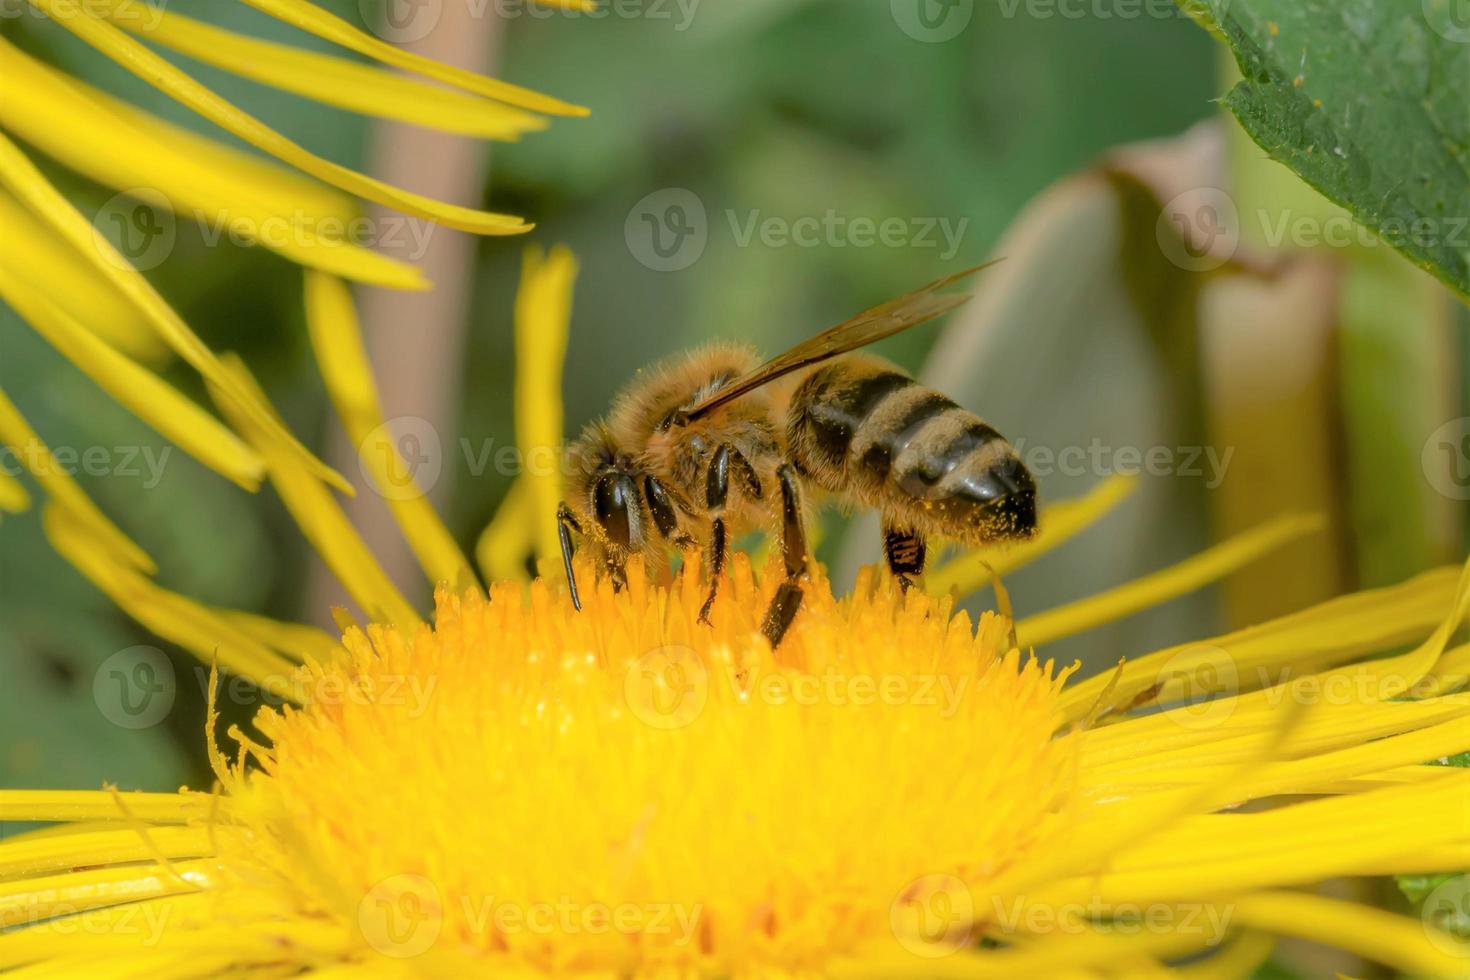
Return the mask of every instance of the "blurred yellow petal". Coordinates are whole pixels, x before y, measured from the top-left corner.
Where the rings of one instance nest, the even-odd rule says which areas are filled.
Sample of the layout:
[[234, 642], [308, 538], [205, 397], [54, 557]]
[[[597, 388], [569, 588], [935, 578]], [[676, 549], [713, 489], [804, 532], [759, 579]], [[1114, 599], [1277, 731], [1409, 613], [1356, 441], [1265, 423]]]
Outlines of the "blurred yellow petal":
[[103, 515], [66, 471], [4, 393], [0, 390], [0, 442], [9, 446], [19, 462], [37, 481], [50, 498], [64, 508], [67, 520], [86, 525], [96, 536], [96, 542], [130, 565], [151, 573], [156, 567], [151, 558], [137, 545]]
[[214, 609], [214, 612], [239, 631], [294, 662], [300, 662], [309, 658], [321, 663], [328, 663], [337, 658], [341, 651], [340, 640], [315, 627], [277, 620], [251, 613], [236, 610]]
[[522, 453], [523, 479], [528, 481], [533, 502], [532, 533], [538, 562], [553, 561], [560, 553], [556, 516], [562, 497], [562, 444], [564, 436], [561, 393], [562, 373], [570, 326], [573, 287], [577, 273], [577, 261], [569, 249], [557, 245], [545, 257], [537, 247], [528, 248], [524, 254], [522, 275], [515, 303], [516, 376], [514, 398], [514, 414], [517, 444]]
[[357, 29], [348, 22], [305, 0], [241, 0], [246, 4], [284, 22], [385, 64], [416, 73], [481, 96], [533, 111], [565, 116], [586, 116], [586, 109], [527, 89], [414, 54]]
[[[375, 622], [394, 623], [408, 630], [422, 621], [384, 572], [331, 493], [314, 474], [306, 470], [278, 437], [253, 421], [223, 399], [218, 405], [263, 456], [272, 483], [309, 541], [347, 591]], [[256, 398], [265, 401], [248, 370], [237, 358], [227, 355], [224, 362], [233, 384], [254, 392]]]
[[427, 219], [464, 231], [480, 234], [518, 234], [531, 229], [522, 219], [447, 203], [414, 194], [315, 155], [239, 109], [113, 25], [87, 12], [76, 0], [28, 0], [31, 4], [48, 13], [53, 20], [128, 70], [217, 125], [266, 152], [334, 186], [408, 214]]
[[1111, 590], [1017, 621], [1017, 634], [1023, 646], [1037, 646], [1122, 618], [1198, 589], [1243, 567], [1295, 538], [1321, 530], [1325, 522], [1315, 515], [1287, 515], [1229, 539], [1170, 567]]
[[385, 421], [350, 291], [341, 280], [321, 273], [307, 272], [305, 282], [305, 304], [310, 337], [329, 394], [362, 464], [379, 494], [383, 497], [429, 580], [462, 590], [475, 582], [474, 574], [464, 555], [414, 479], [414, 470], [403, 458]]
[[229, 623], [215, 611], [162, 587], [137, 570], [110, 560], [105, 552], [96, 547], [95, 536], [67, 520], [60, 509], [48, 506], [43, 512], [43, 527], [53, 547], [116, 605], [156, 635], [186, 649], [206, 664], [216, 662], [234, 674], [248, 678], [265, 690], [285, 698], [295, 697], [291, 679], [297, 665]]
[[[137, 110], [48, 67], [0, 39], [0, 73], [28, 97], [0, 101], [0, 123], [54, 159], [110, 187], [133, 194], [148, 205], [168, 207], [182, 221], [195, 224], [206, 244], [239, 239], [266, 247], [295, 262], [386, 287], [420, 290], [428, 286], [418, 268], [353, 243], [347, 233], [357, 219], [356, 201], [263, 160], [210, 141]], [[150, 262], [162, 262], [174, 238], [158, 237], [143, 248]]]
[[[16, 841], [0, 840], [0, 874], [45, 872], [94, 865], [108, 865], [149, 860], [153, 856], [147, 843], [133, 829], [117, 829], [60, 837]], [[149, 832], [153, 842], [168, 858], [199, 857], [211, 853], [213, 849], [204, 828], [188, 827], [156, 827]]]
[[[124, 29], [143, 34], [147, 40], [238, 75], [332, 106], [448, 132], [493, 139], [514, 140], [521, 134], [546, 128], [545, 118], [498, 102], [448, 89], [340, 57], [250, 37], [161, 9], [156, 23], [147, 24], [125, 12], [133, 0], [107, 0], [102, 13]], [[115, 17], [121, 7], [125, 16]]]
[[262, 459], [213, 416], [153, 373], [107, 345], [69, 315], [5, 268], [0, 266], [0, 295], [48, 342], [126, 408], [200, 462], [248, 490], [256, 490], [265, 471]]
[[[29, 283], [118, 350], [134, 359], [150, 363], [164, 362], [172, 354], [138, 310], [110, 282], [96, 275], [90, 263], [10, 195], [0, 188], [0, 233], [5, 243], [5, 265], [18, 278]], [[5, 107], [21, 100], [0, 99], [0, 121], [5, 116]], [[0, 37], [0, 49], [6, 43]]]
[[1100, 521], [1136, 489], [1139, 480], [1133, 475], [1116, 474], [1104, 480], [1081, 497], [1044, 506], [1039, 521], [1039, 531], [1034, 539], [1009, 546], [978, 548], [957, 555], [927, 573], [924, 578], [924, 587], [931, 595], [945, 595], [952, 591], [959, 597], [966, 596], [991, 583], [993, 575], [1004, 575], [1057, 548], [1077, 534]]
[[1230, 942], [1221, 950], [1208, 957], [1192, 962], [1177, 969], [1174, 974], [1182, 980], [1237, 980], [1255, 975], [1257, 970], [1270, 956], [1276, 946], [1274, 938], [1264, 931], [1248, 931]]
[[349, 494], [352, 486], [340, 475], [320, 461], [286, 430], [270, 409], [251, 389], [241, 389], [237, 380], [228, 375], [218, 359], [191, 330], [139, 272], [46, 180], [37, 168], [14, 143], [0, 131], [0, 182], [93, 266], [94, 273], [101, 273], [146, 317], [159, 336], [243, 413], [284, 441], [306, 468]]
[[1434, 976], [1464, 976], [1468, 967], [1464, 956], [1451, 955], [1451, 950], [1464, 950], [1464, 940], [1442, 934], [1437, 943], [1430, 937], [1439, 930], [1424, 921], [1322, 896], [1282, 891], [1242, 896], [1234, 902], [1235, 920], [1265, 931], [1333, 945], [1411, 975]]
[[481, 533], [476, 546], [476, 560], [486, 581], [529, 583], [531, 578], [526, 562], [527, 556], [534, 554], [536, 541], [534, 487], [523, 474], [514, 480], [491, 521]]
[[4, 468], [0, 466], [0, 510], [12, 513], [18, 513], [28, 510], [31, 504], [30, 496], [24, 487]]

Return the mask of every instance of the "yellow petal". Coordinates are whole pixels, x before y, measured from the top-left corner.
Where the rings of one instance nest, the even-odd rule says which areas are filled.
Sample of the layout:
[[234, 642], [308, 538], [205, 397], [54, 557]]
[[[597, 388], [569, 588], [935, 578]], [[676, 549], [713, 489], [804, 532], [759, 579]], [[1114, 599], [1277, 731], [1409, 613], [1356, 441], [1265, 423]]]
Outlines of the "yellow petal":
[[201, 885], [209, 881], [216, 865], [206, 859], [178, 862], [173, 865], [180, 875], [171, 875], [148, 866], [129, 865], [76, 871], [68, 870], [59, 874], [25, 878], [0, 884], [0, 928], [40, 922], [54, 917], [195, 890], [192, 883]]
[[43, 527], [53, 547], [113, 602], [156, 635], [185, 648], [206, 663], [216, 662], [233, 673], [247, 678], [269, 692], [285, 698], [297, 697], [292, 681], [296, 665], [227, 622], [224, 618], [197, 602], [163, 588], [138, 571], [110, 560], [105, 552], [96, 547], [95, 536], [66, 519], [62, 511], [50, 506], [43, 511]]
[[292, 661], [299, 662], [311, 659], [319, 663], [328, 663], [337, 658], [341, 651], [340, 640], [318, 628], [302, 624], [281, 621], [242, 611], [215, 608], [213, 612], [244, 634]]
[[22, 484], [7, 472], [4, 468], [0, 468], [0, 510], [12, 513], [18, 513], [28, 510], [31, 504], [30, 496]]
[[112, 348], [4, 267], [0, 267], [0, 295], [46, 340], [128, 410], [205, 465], [250, 491], [257, 489], [264, 472], [263, 460], [220, 422], [152, 372]]
[[[0, 821], [42, 822], [121, 821], [125, 815], [111, 791], [38, 790], [0, 789]], [[123, 794], [128, 810], [137, 817], [152, 823], [183, 823], [206, 816], [213, 804], [209, 795], [194, 793], [158, 793], [131, 792]]]
[[[0, 189], [0, 233], [5, 243], [5, 263], [13, 274], [43, 293], [115, 348], [133, 358], [151, 364], [167, 360], [172, 355], [134, 305], [128, 302], [108, 281], [97, 276], [89, 263], [9, 194]], [[0, 123], [5, 121], [5, 108], [20, 100], [0, 98]], [[0, 37], [0, 52], [6, 42]]]
[[1297, 537], [1320, 530], [1325, 524], [1319, 516], [1287, 515], [1213, 546], [1175, 565], [1122, 586], [1018, 621], [1015, 628], [1023, 646], [1037, 646], [1120, 619], [1200, 588], [1237, 570]]
[[538, 561], [552, 561], [560, 552], [556, 515], [562, 498], [561, 455], [563, 428], [561, 391], [562, 373], [569, 333], [573, 287], [578, 265], [570, 250], [557, 245], [544, 258], [538, 247], [526, 249], [515, 307], [516, 374], [514, 401], [516, 435], [532, 500], [533, 535]]
[[33, 5], [47, 12], [56, 22], [128, 70], [212, 122], [258, 148], [334, 186], [405, 213], [428, 219], [463, 231], [481, 234], [519, 234], [532, 227], [517, 217], [487, 212], [439, 201], [400, 189], [311, 153], [223, 99], [166, 60], [105, 21], [86, 12], [75, 0], [28, 0]]
[[526, 563], [526, 556], [534, 553], [535, 539], [535, 507], [534, 488], [523, 474], [515, 479], [492, 519], [482, 532], [476, 545], [476, 560], [486, 581], [529, 583], [530, 579]]
[[[153, 856], [147, 843], [131, 828], [19, 841], [0, 841], [0, 875], [53, 871], [67, 868], [118, 864], [127, 862], [150, 860]], [[152, 829], [149, 835], [160, 851], [169, 858], [199, 857], [213, 853], [205, 828], [181, 827], [161, 827]]]
[[146, 553], [103, 515], [55, 458], [48, 447], [32, 429], [6, 395], [0, 390], [0, 443], [8, 445], [20, 463], [37, 481], [48, 496], [65, 510], [67, 520], [84, 525], [95, 535], [96, 543], [132, 566], [151, 573], [157, 567]]
[[406, 51], [359, 30], [346, 21], [305, 0], [242, 0], [248, 5], [284, 22], [385, 64], [416, 73], [481, 96], [533, 111], [566, 116], [586, 116], [586, 109], [495, 79], [483, 76]]
[[[1332, 945], [1412, 975], [1435, 976], [1465, 976], [1464, 940], [1444, 934], [1428, 923], [1357, 904], [1314, 895], [1280, 891], [1243, 896], [1234, 902], [1236, 921], [1266, 931]], [[1458, 949], [1462, 955], [1452, 955]]]
[[1057, 548], [1080, 532], [1096, 524], [1136, 489], [1139, 480], [1133, 475], [1116, 474], [1104, 480], [1081, 497], [1044, 506], [1039, 522], [1039, 531], [1035, 539], [1010, 546], [978, 548], [956, 556], [926, 574], [923, 587], [933, 595], [943, 595], [953, 591], [957, 597], [964, 597], [989, 584], [993, 575], [1004, 575]]
[[305, 304], [310, 337], [329, 395], [360, 459], [379, 495], [383, 497], [429, 580], [461, 590], [476, 580], [465, 556], [414, 479], [414, 470], [404, 459], [383, 416], [372, 368], [367, 356], [351, 294], [343, 282], [326, 274], [307, 272], [305, 282]]
[[1183, 980], [1238, 980], [1238, 978], [1254, 976], [1257, 969], [1269, 958], [1275, 947], [1275, 940], [1267, 932], [1247, 931], [1213, 955], [1179, 968], [1175, 974]]
[[134, 267], [65, 200], [11, 140], [0, 131], [0, 182], [93, 266], [94, 273], [101, 273], [144, 315], [160, 337], [243, 413], [281, 438], [306, 467], [345, 492], [352, 493], [351, 484], [309, 452], [290, 434], [256, 393], [239, 388], [237, 381], [226, 374], [220, 362]]
[[[392, 583], [328, 489], [293, 456], [279, 438], [222, 400], [219, 407], [264, 457], [270, 479], [301, 530], [344, 587], [375, 623], [394, 623], [407, 629], [421, 623], [420, 617]], [[244, 364], [228, 354], [224, 363], [233, 383], [263, 398]]]
[[160, 8], [155, 23], [144, 23], [139, 17], [127, 15], [131, 0], [106, 0], [106, 6], [98, 11], [124, 29], [143, 34], [147, 40], [241, 76], [333, 106], [447, 132], [512, 141], [523, 133], [546, 128], [545, 118], [488, 99], [472, 96], [332, 55], [253, 38]]

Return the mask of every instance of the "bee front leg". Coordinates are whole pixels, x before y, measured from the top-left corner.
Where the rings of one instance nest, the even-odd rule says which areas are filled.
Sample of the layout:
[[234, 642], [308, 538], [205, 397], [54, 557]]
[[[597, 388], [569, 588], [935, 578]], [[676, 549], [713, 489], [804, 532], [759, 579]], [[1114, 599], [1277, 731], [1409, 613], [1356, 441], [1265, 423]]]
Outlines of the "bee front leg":
[[580, 524], [564, 502], [559, 505], [557, 514], [558, 532], [562, 556], [571, 599], [576, 610], [581, 611], [581, 604], [573, 566], [574, 545], [571, 535], [572, 531], [581, 532]]
[[762, 631], [774, 649], [780, 644], [800, 607], [803, 591], [797, 583], [806, 572], [808, 553], [805, 531], [802, 519], [800, 496], [795, 474], [791, 466], [782, 464], [778, 471], [782, 502], [782, 548], [786, 577], [774, 596], [763, 619]]
[[906, 592], [913, 585], [915, 580], [924, 570], [926, 558], [926, 546], [923, 536], [915, 530], [901, 530], [885, 524], [884, 530], [884, 552], [889, 570], [897, 579], [902, 590]]

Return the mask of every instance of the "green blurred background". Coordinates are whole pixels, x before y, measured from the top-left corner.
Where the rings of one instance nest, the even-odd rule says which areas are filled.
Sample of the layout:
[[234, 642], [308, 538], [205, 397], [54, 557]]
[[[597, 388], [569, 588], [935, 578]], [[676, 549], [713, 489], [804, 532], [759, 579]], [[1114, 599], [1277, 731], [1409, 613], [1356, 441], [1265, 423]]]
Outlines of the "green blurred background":
[[[665, 354], [713, 338], [741, 338], [771, 352], [872, 303], [991, 254], [1007, 233], [1023, 262], [1003, 311], [954, 317], [946, 341], [957, 354], [927, 368], [956, 396], [1014, 438], [1059, 448], [1102, 436], [1112, 445], [1236, 448], [1249, 479], [1216, 487], [1180, 474], [1148, 478], [1112, 521], [1008, 581], [1021, 613], [1034, 612], [1177, 561], [1254, 518], [1290, 508], [1324, 509], [1332, 521], [1323, 541], [1289, 549], [1222, 590], [1208, 590], [1047, 651], [1096, 666], [1259, 618], [1361, 584], [1383, 583], [1465, 554], [1463, 504], [1434, 491], [1417, 461], [1431, 421], [1465, 416], [1465, 310], [1386, 251], [1323, 258], [1357, 280], [1355, 333], [1315, 333], [1304, 404], [1263, 402], [1232, 368], [1232, 316], [1201, 300], [1213, 280], [1169, 264], [1156, 228], [1161, 194], [1126, 168], [1098, 165], [1119, 145], [1172, 138], [1219, 114], [1211, 101], [1227, 86], [1217, 43], [1184, 16], [1006, 16], [1007, 5], [981, 1], [958, 36], [932, 44], [905, 34], [889, 3], [835, 0], [706, 1], [696, 7], [644, 4], [640, 16], [533, 17], [512, 5], [497, 41], [498, 75], [591, 107], [592, 115], [493, 149], [485, 187], [491, 205], [538, 222], [531, 241], [569, 244], [581, 260], [565, 383], [568, 435], [597, 414], [635, 370]], [[202, 675], [196, 662], [133, 624], [50, 550], [33, 512], [0, 523], [0, 787], [204, 786]], [[212, 603], [314, 622], [311, 553], [270, 490], [251, 497], [174, 451], [155, 487], [147, 476], [78, 477], [91, 495], [159, 560], [161, 582]], [[212, 348], [240, 351], [296, 431], [324, 448], [335, 425], [304, 333], [300, 269], [261, 249], [209, 244], [185, 221], [172, 256], [149, 276]], [[458, 416], [443, 423], [444, 469], [434, 496], [467, 552], [505, 494], [512, 475], [475, 469], [460, 448], [513, 445], [511, 308], [524, 239], [477, 241], [466, 340], [441, 388], [457, 394]], [[53, 447], [165, 447], [0, 306], [0, 382]], [[372, 123], [178, 58], [198, 78], [313, 151], [353, 167], [366, 165]], [[163, 648], [180, 678], [174, 709], [154, 728], [120, 730], [98, 712], [92, 688], [107, 657], [140, 643]], [[831, 211], [842, 217], [944, 222], [961, 232], [953, 255], [946, 246], [742, 243], [735, 229], [756, 216], [787, 222]], [[23, 48], [169, 119], [208, 133], [209, 126], [35, 16], [7, 16], [0, 31]], [[648, 267], [632, 234], [640, 202], [675, 187], [690, 190], [706, 210], [707, 243], [698, 260], [673, 272]], [[1326, 207], [1229, 132], [1219, 160], [1233, 169], [1240, 196], [1271, 183], [1306, 209]], [[173, 0], [169, 9], [304, 47], [326, 46], [237, 5]], [[870, 528], [845, 538], [842, 516], [824, 517], [822, 555], [842, 578], [872, 550]], [[882, 352], [917, 372], [942, 331], [931, 326], [885, 344]], [[96, 213], [114, 194], [51, 166], [46, 171], [86, 213]], [[1078, 495], [1108, 472], [1043, 475], [1047, 500]], [[362, 24], [364, 4], [323, 0], [345, 18]], [[170, 380], [203, 398], [196, 377], [174, 368]], [[995, 333], [971, 363], [973, 331]], [[1321, 415], [1315, 436], [1290, 426]], [[418, 415], [412, 402], [387, 406], [390, 414]], [[1353, 380], [1378, 363], [1372, 386]]]

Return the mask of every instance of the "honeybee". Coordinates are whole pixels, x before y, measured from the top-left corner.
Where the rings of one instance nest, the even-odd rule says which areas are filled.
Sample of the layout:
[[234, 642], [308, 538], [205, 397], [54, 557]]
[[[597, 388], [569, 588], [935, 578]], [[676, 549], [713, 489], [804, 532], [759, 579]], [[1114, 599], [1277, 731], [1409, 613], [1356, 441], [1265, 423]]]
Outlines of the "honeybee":
[[622, 587], [627, 560], [636, 555], [662, 562], [670, 548], [702, 548], [710, 586], [700, 619], [708, 622], [732, 536], [757, 528], [779, 534], [786, 574], [763, 618], [763, 634], [777, 647], [799, 610], [808, 557], [806, 539], [807, 497], [824, 494], [842, 504], [880, 511], [886, 565], [906, 590], [923, 571], [928, 537], [944, 537], [970, 545], [1030, 537], [1036, 530], [1035, 482], [1009, 443], [980, 418], [876, 356], [855, 350], [951, 311], [970, 297], [941, 290], [985, 265], [950, 275], [858, 314], [762, 364], [748, 347], [719, 343], [670, 358], [637, 377], [617, 397], [608, 416], [591, 424], [568, 448], [569, 496], [558, 511], [559, 535], [571, 598], [581, 608], [572, 562], [575, 533], [595, 549], [615, 587]]

